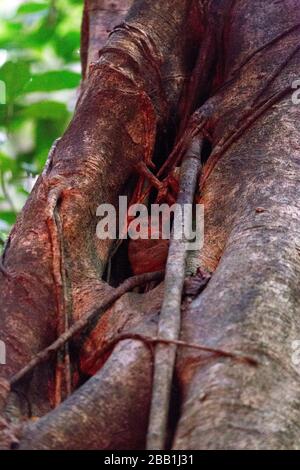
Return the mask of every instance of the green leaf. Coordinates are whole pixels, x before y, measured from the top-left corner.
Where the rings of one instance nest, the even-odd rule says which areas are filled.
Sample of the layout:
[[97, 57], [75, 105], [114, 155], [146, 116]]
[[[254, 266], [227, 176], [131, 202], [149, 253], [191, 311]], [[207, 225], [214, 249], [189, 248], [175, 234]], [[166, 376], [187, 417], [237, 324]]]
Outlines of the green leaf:
[[[7, 138], [0, 154], [0, 169], [5, 175], [5, 180], [9, 188], [12, 189], [19, 207], [27, 194], [23, 187], [28, 173], [33, 174], [41, 172], [53, 141], [63, 134], [70, 117], [70, 113], [67, 108], [71, 90], [80, 84], [80, 75], [69, 70], [69, 63], [75, 63], [79, 68], [80, 28], [81, 14], [84, 0], [12, 0], [16, 5], [16, 14], [0, 23], [0, 49], [7, 50], [8, 60], [0, 69], [0, 80], [4, 80], [6, 87], [6, 104], [0, 105], [0, 128]], [[9, 207], [1, 193], [0, 198], [0, 229], [4, 233], [9, 231], [16, 215], [9, 211]]]
[[25, 108], [21, 111], [22, 115], [31, 118], [58, 120], [59, 119], [65, 119], [68, 117], [69, 113], [64, 103], [48, 100], [50, 101], [41, 101], [30, 105]]
[[4, 227], [3, 226], [0, 230], [0, 239], [1, 251], [3, 250], [5, 243], [8, 237], [8, 232], [9, 228], [7, 225], [7, 229], [8, 230], [4, 231]]
[[20, 6], [17, 11], [17, 14], [28, 14], [37, 13], [46, 10], [48, 10], [49, 6], [47, 3], [35, 2], [29, 2], [21, 5]]
[[56, 23], [48, 22], [48, 16], [46, 15], [35, 20], [30, 28], [25, 26], [21, 32], [22, 36], [22, 42], [19, 41], [18, 47], [22, 50], [25, 50], [33, 52], [42, 51], [47, 44], [56, 34]]
[[66, 120], [40, 120], [36, 122], [35, 137], [36, 146], [34, 154], [34, 162], [39, 170], [40, 172], [43, 168], [45, 163], [51, 147], [53, 143], [58, 137], [62, 135], [65, 129], [66, 124]]
[[15, 167], [15, 161], [7, 155], [2, 152], [0, 152], [0, 171], [5, 172], [9, 171], [13, 171]]
[[16, 97], [22, 94], [26, 85], [30, 79], [30, 67], [29, 63], [20, 60], [15, 62], [9, 61], [4, 64], [0, 69], [0, 79], [5, 83], [6, 89], [6, 101], [8, 104], [14, 101]]
[[57, 55], [63, 58], [66, 62], [78, 61], [80, 54], [79, 50], [80, 48], [80, 34], [79, 30], [77, 31], [70, 31], [54, 37], [53, 39], [55, 50]]
[[64, 119], [60, 120], [39, 120], [36, 122], [35, 137], [37, 148], [44, 151], [45, 150], [49, 151], [49, 149], [55, 140], [62, 135], [65, 129], [66, 123]]
[[68, 89], [72, 89], [78, 86], [80, 82], [81, 76], [80, 74], [72, 71], [65, 70], [63, 71], [51, 71], [40, 74], [37, 74], [32, 77], [26, 87], [26, 92], [38, 92], [42, 91], [49, 92], [59, 90]]
[[11, 211], [0, 211], [0, 219], [6, 222], [11, 225], [15, 223], [16, 217], [16, 216], [15, 212]]

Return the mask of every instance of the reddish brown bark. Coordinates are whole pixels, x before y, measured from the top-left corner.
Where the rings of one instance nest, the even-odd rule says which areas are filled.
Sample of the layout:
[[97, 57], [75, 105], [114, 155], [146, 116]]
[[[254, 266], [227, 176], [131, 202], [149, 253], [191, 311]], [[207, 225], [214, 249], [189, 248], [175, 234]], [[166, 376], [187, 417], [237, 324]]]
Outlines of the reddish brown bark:
[[[186, 60], [180, 65], [176, 60], [184, 58], [191, 41], [197, 42], [197, 38], [186, 37], [187, 17], [191, 15], [187, 2], [178, 1], [172, 13], [167, 6], [158, 9], [156, 3], [151, 1], [145, 9], [143, 2], [138, 2], [127, 22], [128, 28], [117, 29], [102, 52], [101, 58], [90, 70], [73, 119], [63, 138], [51, 154], [47, 167], [37, 183], [11, 235], [4, 257], [5, 269], [11, 274], [7, 277], [2, 273], [2, 289], [3, 307], [1, 312], [2, 336], [7, 345], [7, 365], [1, 368], [1, 374], [8, 379], [21, 368], [38, 352], [55, 339], [67, 314], [70, 323], [96, 307], [102, 294], [110, 288], [101, 279], [111, 245], [106, 241], [99, 241], [96, 236], [96, 208], [101, 202], [114, 203], [122, 192], [137, 163], [142, 159], [147, 160], [152, 157], [157, 125], [160, 133], [177, 105], [184, 78], [193, 64]], [[32, 402], [33, 414], [39, 416], [47, 411], [53, 399], [53, 364], [37, 370], [38, 377], [30, 379], [30, 390], [25, 390]]]
[[[214, 354], [183, 348], [179, 350], [176, 377], [179, 386], [180, 420], [169, 431], [169, 440], [175, 449], [299, 448], [299, 376], [291, 362], [291, 340], [299, 338], [299, 221], [299, 107], [292, 104], [290, 87], [299, 70], [298, 40], [300, 19], [297, 1], [227, 0], [215, 2], [136, 0], [124, 26], [115, 30], [86, 77], [73, 121], [59, 143], [49, 167], [40, 178], [11, 235], [3, 263], [11, 276], [1, 274], [1, 333], [8, 346], [8, 364], [1, 369], [1, 376], [9, 378], [40, 350], [56, 338], [59, 315], [71, 314], [70, 323], [96, 307], [104, 293], [113, 289], [101, 280], [111, 246], [95, 237], [96, 208], [102, 201], [115, 203], [118, 195], [132, 190], [136, 163], [153, 157], [160, 166], [167, 157], [172, 134], [183, 135], [182, 148], [186, 147], [191, 130], [201, 121], [212, 151], [204, 172], [200, 200], [205, 206], [205, 244], [200, 253], [193, 254], [188, 264], [189, 273], [200, 267], [214, 273], [206, 288], [183, 303], [182, 340], [252, 357], [259, 363], [256, 367]], [[155, 336], [163, 289], [162, 285], [149, 292], [127, 294], [102, 316], [98, 323], [75, 343], [79, 359], [71, 357], [79, 372], [94, 376], [60, 406], [47, 415], [52, 397], [54, 362], [39, 368], [23, 387], [36, 414], [44, 417], [24, 430], [20, 448], [138, 448], [144, 445], [151, 390], [151, 355], [147, 346], [134, 340], [120, 343], [108, 358], [100, 356], [103, 345], [121, 332], [135, 332]], [[87, 2], [83, 45], [83, 63], [90, 61], [103, 37], [103, 1]], [[187, 117], [200, 105], [189, 126], [189, 132], [182, 134]], [[45, 389], [45, 376], [50, 384], [50, 396]], [[54, 213], [49, 209], [54, 199]]]

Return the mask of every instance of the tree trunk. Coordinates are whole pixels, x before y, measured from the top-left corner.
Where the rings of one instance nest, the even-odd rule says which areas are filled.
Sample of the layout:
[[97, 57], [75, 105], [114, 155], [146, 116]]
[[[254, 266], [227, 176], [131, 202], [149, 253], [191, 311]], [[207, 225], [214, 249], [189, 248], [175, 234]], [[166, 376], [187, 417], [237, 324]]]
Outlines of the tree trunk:
[[[181, 346], [178, 351], [172, 407], [167, 446], [177, 449], [300, 449], [300, 387], [299, 372], [292, 363], [292, 341], [300, 338], [299, 303], [300, 248], [299, 129], [300, 107], [292, 103], [292, 82], [298, 78], [300, 14], [297, 1], [229, 0], [217, 1], [167, 0], [142, 0], [110, 2], [103, 0], [86, 0], [82, 30], [82, 59], [84, 79], [74, 117], [65, 134], [50, 154], [50, 158], [12, 232], [3, 259], [4, 269], [1, 275], [1, 339], [7, 344], [7, 364], [0, 369], [1, 377], [8, 380], [74, 322], [99, 307], [102, 298], [115, 290], [102, 279], [113, 245], [96, 237], [96, 209], [102, 202], [117, 205], [118, 195], [133, 194], [137, 179], [137, 164], [154, 160], [159, 170], [179, 137], [184, 147], [188, 147], [190, 133], [200, 122], [204, 124], [206, 140], [205, 163], [198, 200], [205, 207], [205, 244], [192, 260], [193, 270], [211, 271], [212, 277], [202, 293], [183, 298], [181, 340], [231, 352], [232, 358]], [[30, 414], [41, 418], [21, 429], [20, 449], [135, 449], [144, 448], [152, 385], [152, 351], [142, 340], [125, 338], [108, 351], [106, 345], [119, 334], [155, 336], [164, 289], [163, 283], [146, 292], [129, 292], [121, 298], [70, 344], [72, 394], [68, 398], [68, 378], [60, 366], [62, 354], [37, 368], [14, 387], [8, 399], [6, 418], [10, 419]], [[104, 31], [121, 22], [133, 2], [125, 21], [106, 40]], [[121, 282], [128, 274], [121, 262], [116, 282]], [[252, 357], [253, 363], [239, 361], [238, 356]]]

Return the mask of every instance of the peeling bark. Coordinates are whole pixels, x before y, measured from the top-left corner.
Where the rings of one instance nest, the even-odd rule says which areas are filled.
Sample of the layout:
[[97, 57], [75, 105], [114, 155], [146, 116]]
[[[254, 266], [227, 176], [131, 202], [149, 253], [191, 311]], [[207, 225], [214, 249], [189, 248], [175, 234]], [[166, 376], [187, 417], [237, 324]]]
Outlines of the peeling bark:
[[[156, 155], [162, 151], [161, 142], [176, 132], [179, 148], [187, 145], [191, 130], [201, 123], [212, 150], [204, 169], [199, 200], [205, 207], [205, 243], [196, 260], [196, 267], [214, 273], [205, 289], [191, 301], [182, 304], [182, 340], [251, 357], [259, 364], [255, 367], [215, 354], [183, 348], [178, 352], [176, 376], [180, 389], [180, 416], [176, 428], [169, 429], [169, 439], [174, 449], [300, 449], [299, 413], [300, 405], [299, 373], [291, 364], [291, 342], [300, 337], [299, 310], [300, 239], [299, 174], [299, 107], [291, 102], [291, 83], [298, 78], [300, 14], [297, 1], [228, 0], [199, 2], [179, 0], [135, 0], [124, 24], [114, 30], [97, 59], [94, 51], [104, 46], [103, 25], [117, 23], [131, 2], [116, 2], [120, 15], [110, 16], [108, 2], [86, 1], [86, 13], [83, 25], [83, 64], [87, 72], [73, 120], [52, 155], [47, 168], [36, 185], [13, 231], [3, 260], [6, 273], [1, 271], [1, 339], [6, 340], [8, 364], [1, 368], [1, 376], [8, 379], [58, 336], [58, 323], [67, 315], [70, 324], [98, 306], [102, 297], [113, 289], [101, 280], [112, 246], [96, 238], [96, 207], [102, 202], [116, 204], [118, 195], [131, 192], [137, 163], [155, 158], [162, 164], [168, 155]], [[86, 374], [92, 377], [59, 406], [48, 414], [53, 398], [55, 363], [41, 367], [20, 388], [27, 396], [35, 415], [44, 417], [24, 429], [20, 448], [131, 449], [144, 447], [151, 391], [151, 353], [143, 343], [131, 340], [120, 343], [107, 358], [100, 355], [104, 344], [122, 331], [156, 336], [157, 319], [163, 295], [163, 285], [145, 294], [130, 293], [119, 300], [90, 330], [73, 344], [80, 359], [71, 357], [80, 379]], [[20, 398], [23, 415], [25, 402]]]

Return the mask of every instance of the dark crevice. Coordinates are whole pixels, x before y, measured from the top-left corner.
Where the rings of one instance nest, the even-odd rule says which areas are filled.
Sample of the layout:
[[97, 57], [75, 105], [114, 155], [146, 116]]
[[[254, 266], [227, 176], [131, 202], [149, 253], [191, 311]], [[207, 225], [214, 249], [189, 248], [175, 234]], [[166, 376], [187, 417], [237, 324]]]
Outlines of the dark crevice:
[[212, 152], [212, 146], [211, 142], [207, 139], [205, 139], [203, 145], [201, 157], [202, 165], [204, 165], [208, 160]]
[[170, 407], [170, 411], [168, 421], [168, 429], [166, 446], [166, 450], [171, 450], [172, 448], [176, 430], [181, 413], [181, 407], [182, 401], [181, 390], [179, 385], [178, 378], [174, 375], [171, 392]]

